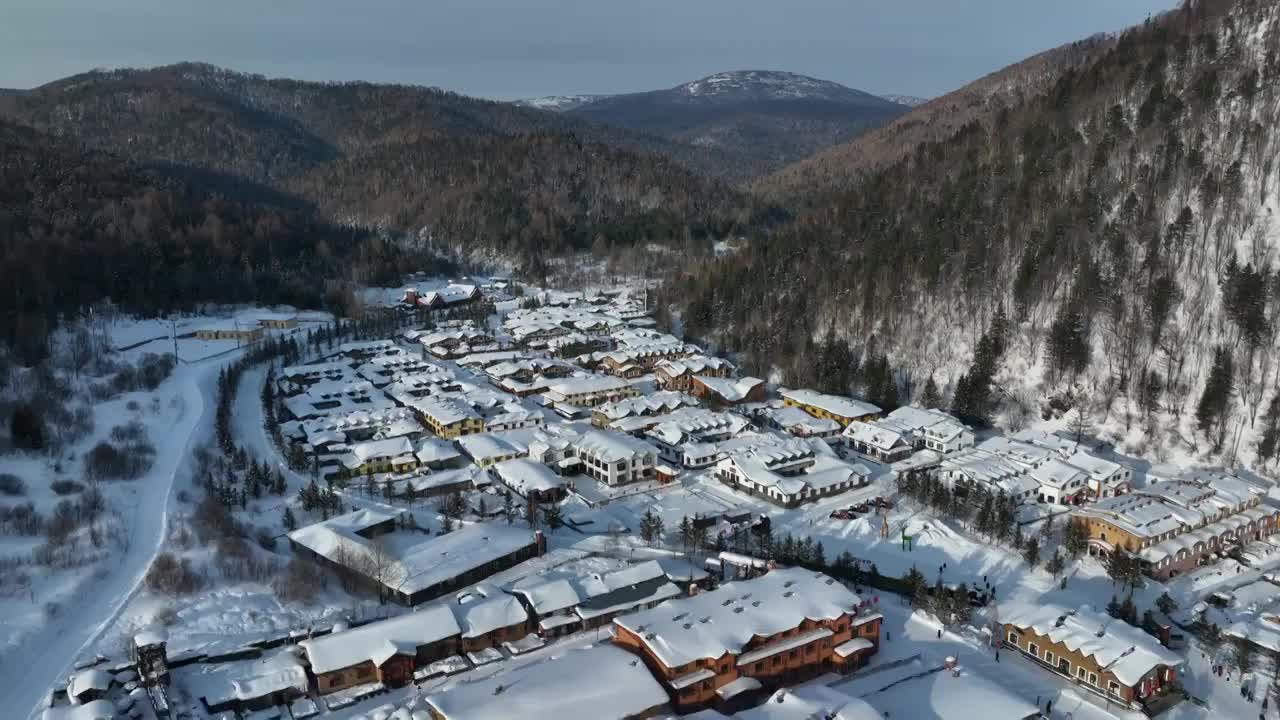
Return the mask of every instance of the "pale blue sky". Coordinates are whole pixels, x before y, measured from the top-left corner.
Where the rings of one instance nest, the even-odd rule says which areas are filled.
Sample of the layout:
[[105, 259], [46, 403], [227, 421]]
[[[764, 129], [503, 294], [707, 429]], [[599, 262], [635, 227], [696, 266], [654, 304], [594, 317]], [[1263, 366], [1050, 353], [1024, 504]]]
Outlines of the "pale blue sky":
[[29, 87], [95, 67], [148, 66], [194, 59], [249, 72], [314, 80], [363, 80], [433, 85], [481, 97], [512, 98], [551, 94], [622, 92], [667, 87], [726, 69], [773, 69], [804, 73], [873, 92], [935, 96], [1038, 51], [1097, 33], [1121, 30], [1175, 4], [1170, 0], [677, 0], [219, 0], [0, 0], [0, 87]]

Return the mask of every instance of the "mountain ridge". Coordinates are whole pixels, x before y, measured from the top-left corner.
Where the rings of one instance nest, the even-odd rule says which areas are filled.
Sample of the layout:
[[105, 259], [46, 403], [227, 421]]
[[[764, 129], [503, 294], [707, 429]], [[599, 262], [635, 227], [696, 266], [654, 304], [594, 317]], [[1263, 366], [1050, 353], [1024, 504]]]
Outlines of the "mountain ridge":
[[[716, 149], [740, 159], [752, 176], [770, 172], [826, 147], [842, 142], [907, 112], [907, 108], [868, 93], [825, 80], [783, 71], [742, 70], [717, 73], [669, 88], [641, 92], [617, 94], [563, 102], [563, 115], [584, 119], [598, 125], [621, 127], [696, 147]], [[546, 100], [543, 104], [552, 105], [558, 101]]]

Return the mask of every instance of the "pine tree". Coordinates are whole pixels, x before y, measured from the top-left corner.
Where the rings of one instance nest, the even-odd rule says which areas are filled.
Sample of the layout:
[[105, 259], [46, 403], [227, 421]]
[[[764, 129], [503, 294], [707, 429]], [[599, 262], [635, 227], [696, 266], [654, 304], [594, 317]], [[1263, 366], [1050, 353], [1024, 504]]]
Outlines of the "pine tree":
[[1069, 557], [1076, 559], [1087, 550], [1088, 542], [1088, 530], [1080, 520], [1070, 519], [1064, 529], [1063, 545]]
[[1065, 568], [1065, 561], [1060, 551], [1056, 547], [1046, 564], [1046, 569], [1056, 578], [1061, 575]]
[[291, 532], [297, 529], [297, 523], [296, 518], [291, 508], [292, 507], [286, 506], [283, 513], [282, 520], [283, 527], [289, 532]]
[[507, 525], [512, 525], [514, 518], [513, 498], [510, 490], [503, 490], [503, 510]]
[[942, 403], [942, 399], [941, 394], [934, 380], [934, 376], [931, 373], [925, 384], [919, 400], [920, 405], [927, 409], [935, 409], [941, 407]]
[[689, 553], [690, 548], [693, 543], [693, 524], [686, 514], [682, 519], [678, 528], [678, 534], [680, 542], [685, 554]]
[[1216, 349], [1212, 368], [1196, 410], [1197, 427], [1206, 437], [1212, 439], [1216, 448], [1220, 446], [1225, 428], [1226, 415], [1233, 387], [1233, 365], [1231, 353], [1227, 348], [1220, 347]]
[[562, 512], [558, 504], [553, 503], [546, 506], [543, 512], [545, 522], [548, 528], [554, 530], [563, 526]]
[[1265, 464], [1280, 456], [1280, 392], [1271, 399], [1263, 420], [1263, 429], [1257, 447], [1257, 456], [1260, 463]]
[[1179, 608], [1178, 603], [1165, 591], [1157, 599], [1155, 603], [1158, 610], [1165, 615], [1169, 615]]
[[1023, 551], [1023, 558], [1033, 570], [1039, 562], [1039, 540], [1035, 536], [1026, 541], [1025, 547]]

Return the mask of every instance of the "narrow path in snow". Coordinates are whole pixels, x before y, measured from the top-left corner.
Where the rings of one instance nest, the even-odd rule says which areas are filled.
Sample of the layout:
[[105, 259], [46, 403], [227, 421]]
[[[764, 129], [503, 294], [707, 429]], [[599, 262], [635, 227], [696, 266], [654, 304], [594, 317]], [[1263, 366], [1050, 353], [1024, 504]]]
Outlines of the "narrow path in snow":
[[39, 717], [51, 688], [64, 680], [81, 654], [95, 647], [140, 587], [148, 567], [165, 539], [174, 481], [190, 459], [197, 438], [212, 425], [217, 369], [226, 361], [211, 361], [182, 366], [155, 393], [164, 402], [181, 402], [181, 415], [167, 436], [152, 438], [157, 450], [155, 465], [146, 478], [136, 481], [140, 502], [133, 512], [129, 550], [115, 561], [109, 560], [100, 567], [107, 571], [104, 577], [86, 580], [84, 590], [74, 602], [64, 604], [58, 619], [24, 639], [8, 656], [0, 659], [0, 676], [6, 678], [0, 686], [0, 706], [7, 716], [19, 718]]

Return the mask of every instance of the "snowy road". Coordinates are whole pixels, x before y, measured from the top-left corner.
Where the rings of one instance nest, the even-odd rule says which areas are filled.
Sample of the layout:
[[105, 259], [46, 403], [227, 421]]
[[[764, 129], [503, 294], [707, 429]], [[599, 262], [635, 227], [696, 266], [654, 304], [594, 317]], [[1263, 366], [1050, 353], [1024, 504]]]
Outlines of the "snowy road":
[[221, 359], [180, 366], [155, 394], [165, 403], [180, 403], [180, 415], [166, 436], [152, 438], [158, 451], [152, 473], [136, 483], [141, 503], [134, 509], [129, 550], [115, 562], [103, 564], [106, 574], [86, 581], [84, 590], [74, 602], [64, 603], [59, 619], [23, 640], [17, 648], [0, 659], [0, 673], [6, 679], [0, 688], [0, 706], [9, 717], [38, 717], [51, 687], [64, 680], [81, 654], [96, 645], [140, 587], [145, 573], [166, 535], [175, 479], [186, 466], [197, 439], [212, 426], [214, 411], [213, 395], [217, 371], [228, 359]]

